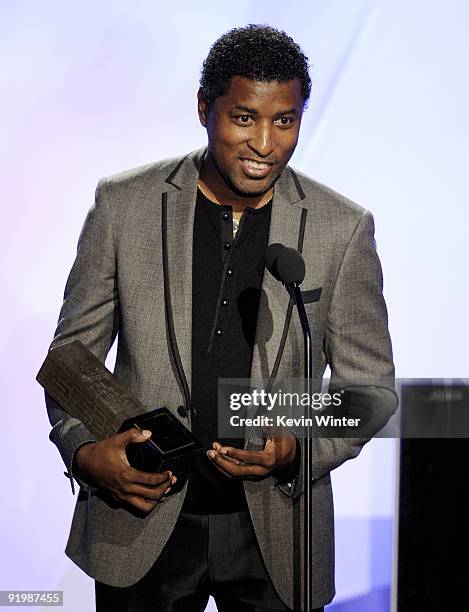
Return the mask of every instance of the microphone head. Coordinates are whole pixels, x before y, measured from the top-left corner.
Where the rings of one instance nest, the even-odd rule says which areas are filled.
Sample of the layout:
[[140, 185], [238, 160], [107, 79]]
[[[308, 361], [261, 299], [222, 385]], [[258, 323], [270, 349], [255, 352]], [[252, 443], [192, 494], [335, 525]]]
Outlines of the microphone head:
[[279, 243], [274, 243], [269, 245], [266, 249], [265, 254], [265, 265], [277, 280], [279, 280], [277, 273], [277, 269], [276, 265], [278, 256], [285, 247]]
[[289, 283], [294, 283], [301, 284], [305, 276], [305, 264], [302, 255], [295, 249], [283, 245], [279, 243], [275, 243], [268, 246], [265, 253], [265, 265], [275, 278], [284, 284]]

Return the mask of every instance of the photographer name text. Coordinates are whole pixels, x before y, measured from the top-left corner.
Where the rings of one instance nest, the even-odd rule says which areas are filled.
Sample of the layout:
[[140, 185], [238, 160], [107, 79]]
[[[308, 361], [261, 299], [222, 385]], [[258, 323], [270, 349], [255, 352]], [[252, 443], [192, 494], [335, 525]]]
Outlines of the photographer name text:
[[315, 415], [313, 419], [302, 416], [298, 417], [289, 417], [282, 415], [278, 415], [274, 417], [263, 415], [250, 418], [237, 415], [230, 416], [230, 425], [233, 427], [306, 427], [310, 426], [325, 427], [359, 427], [362, 418], [334, 417], [330, 415]]

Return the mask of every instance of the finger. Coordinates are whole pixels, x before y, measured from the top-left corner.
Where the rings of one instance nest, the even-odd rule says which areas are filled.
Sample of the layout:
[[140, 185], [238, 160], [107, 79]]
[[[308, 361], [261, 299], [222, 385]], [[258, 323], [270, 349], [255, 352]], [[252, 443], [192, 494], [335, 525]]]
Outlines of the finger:
[[223, 467], [218, 464], [214, 461], [212, 461], [212, 463], [216, 469], [226, 477], [229, 479], [233, 479], [233, 477], [230, 473], [223, 469]]
[[[225, 476], [231, 479], [233, 478], [232, 475], [225, 470], [223, 468], [218, 462], [214, 461], [218, 453], [213, 451], [214, 450], [209, 450], [208, 452], [207, 450], [207, 455], [210, 461], [215, 467], [218, 471], [219, 471]], [[216, 444], [220, 449], [221, 447], [222, 446], [218, 443], [213, 443]]]
[[269, 450], [252, 451], [230, 447], [223, 447], [219, 452], [220, 455], [232, 458], [249, 465], [258, 465], [271, 469], [274, 458]]
[[217, 452], [217, 454], [212, 459], [212, 461], [218, 468], [234, 478], [259, 477], [266, 476], [270, 471], [261, 465], [239, 463], [236, 464]]
[[223, 458], [227, 461], [228, 461], [237, 465], [247, 465], [246, 463], [235, 458], [227, 455], [223, 455]]
[[130, 467], [127, 471], [127, 475], [128, 481], [135, 484], [139, 484], [149, 486], [157, 486], [169, 480], [173, 476], [171, 471], [157, 472], [144, 472]]
[[174, 484], [171, 480], [167, 482], [156, 487], [147, 487], [140, 485], [132, 485], [126, 488], [125, 493], [126, 495], [135, 496], [141, 497], [145, 499], [155, 501], [159, 501], [164, 494], [171, 485]]
[[157, 501], [150, 501], [137, 496], [126, 496], [125, 501], [130, 504], [137, 509], [144, 512], [149, 512], [157, 505]]
[[133, 443], [142, 443], [147, 441], [151, 436], [151, 431], [147, 430], [140, 430], [135, 427], [133, 427], [121, 433], [115, 435], [112, 439], [115, 445], [119, 448], [125, 449], [128, 444]]
[[[225, 454], [225, 459], [232, 462], [236, 464], [240, 464], [243, 463], [238, 460], [238, 459], [230, 457], [226, 455]], [[209, 458], [210, 459], [214, 459], [217, 453], [216, 451], [210, 450], [208, 452], [207, 450], [207, 455]]]

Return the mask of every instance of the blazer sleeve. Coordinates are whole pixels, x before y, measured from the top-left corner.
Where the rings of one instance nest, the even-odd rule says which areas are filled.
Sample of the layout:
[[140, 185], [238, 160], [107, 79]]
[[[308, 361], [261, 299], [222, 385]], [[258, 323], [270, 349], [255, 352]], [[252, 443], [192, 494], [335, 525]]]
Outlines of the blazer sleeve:
[[[366, 442], [383, 427], [396, 410], [398, 402], [394, 387], [394, 368], [391, 342], [388, 330], [387, 311], [383, 295], [383, 281], [381, 265], [376, 251], [373, 217], [369, 211], [364, 211], [349, 241], [337, 274], [326, 325], [324, 341], [324, 350], [331, 369], [330, 389], [350, 388], [354, 390], [354, 408], [360, 416], [364, 416], [367, 422], [366, 437], [356, 438], [315, 437], [312, 442], [312, 479], [316, 480], [324, 476], [347, 460], [357, 456]], [[301, 463], [300, 474], [284, 492], [295, 498], [303, 492], [303, 463]]]
[[[66, 283], [63, 303], [51, 348], [73, 340], [79, 340], [93, 352], [103, 363], [115, 339], [119, 323], [119, 312], [116, 279], [116, 260], [113, 225], [110, 208], [106, 196], [106, 183], [103, 178], [97, 185], [94, 204], [89, 211], [80, 235], [78, 243], [77, 254]], [[85, 489], [91, 489], [72, 472], [73, 460], [77, 450], [84, 444], [96, 441], [82, 422], [70, 416], [46, 393], [46, 405], [51, 426], [50, 439], [57, 447], [67, 468], [66, 476], [70, 479], [73, 494], [74, 490], [73, 477]]]

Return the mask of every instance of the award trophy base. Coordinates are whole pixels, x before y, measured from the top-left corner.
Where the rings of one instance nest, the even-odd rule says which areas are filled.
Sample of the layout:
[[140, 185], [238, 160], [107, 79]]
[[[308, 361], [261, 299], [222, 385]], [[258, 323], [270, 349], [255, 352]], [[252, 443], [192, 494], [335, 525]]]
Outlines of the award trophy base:
[[158, 472], [171, 471], [177, 478], [177, 483], [170, 488], [175, 492], [181, 489], [195, 466], [197, 457], [202, 453], [202, 445], [194, 436], [167, 408], [163, 407], [125, 420], [118, 432], [126, 431], [132, 427], [142, 430], [146, 429], [153, 433], [146, 443], [132, 443], [127, 446], [126, 453], [130, 464], [136, 469], [147, 472]]

